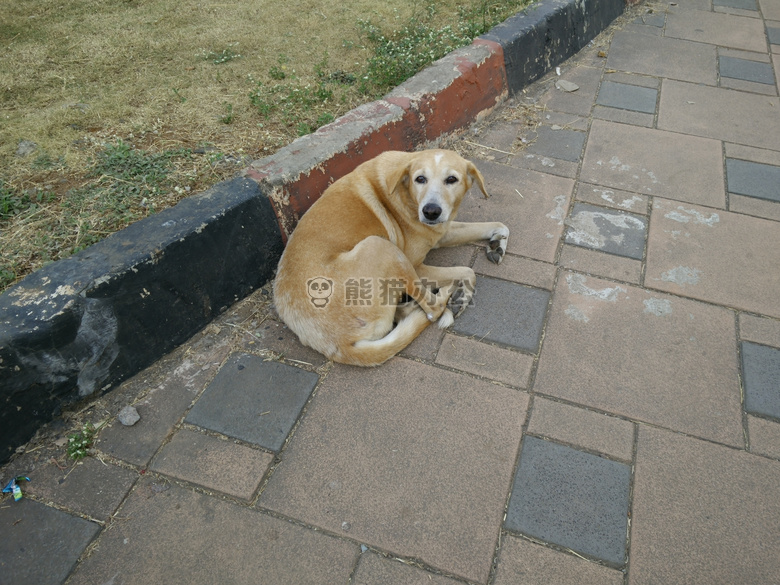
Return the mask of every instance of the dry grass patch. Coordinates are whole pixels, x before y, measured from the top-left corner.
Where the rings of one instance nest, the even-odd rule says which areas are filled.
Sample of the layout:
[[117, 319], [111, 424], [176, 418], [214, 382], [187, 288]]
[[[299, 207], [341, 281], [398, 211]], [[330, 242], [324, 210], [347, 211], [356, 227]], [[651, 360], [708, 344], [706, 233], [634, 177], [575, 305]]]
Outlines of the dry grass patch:
[[248, 0], [206, 3], [187, 0], [76, 0], [66, 3], [32, 0], [6, 4], [0, 19], [0, 290], [47, 262], [66, 257], [138, 219], [162, 209], [233, 174], [249, 160], [260, 158], [365, 102], [375, 99], [434, 59], [466, 43], [523, 6], [527, 0], [391, 0], [379, 3], [366, 0], [337, 2]]

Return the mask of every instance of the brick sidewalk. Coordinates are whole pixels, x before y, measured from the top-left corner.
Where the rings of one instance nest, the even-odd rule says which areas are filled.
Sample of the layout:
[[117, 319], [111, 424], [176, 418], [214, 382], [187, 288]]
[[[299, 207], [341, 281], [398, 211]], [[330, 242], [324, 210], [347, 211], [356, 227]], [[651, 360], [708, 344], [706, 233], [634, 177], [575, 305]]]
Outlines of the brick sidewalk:
[[[105, 421], [94, 455], [75, 466], [65, 459], [62, 438], [73, 428], [64, 420], [50, 426], [48, 438], [3, 469], [4, 483], [17, 473], [30, 476], [23, 501], [0, 500], [0, 584], [145, 584], [151, 583], [386, 584], [759, 584], [780, 583], [780, 31], [780, 0], [681, 0], [673, 4], [647, 3], [640, 18], [619, 23], [583, 52], [449, 145], [477, 161], [493, 197], [470, 194], [460, 211], [460, 220], [501, 220], [510, 227], [508, 254], [500, 267], [488, 263], [480, 246], [434, 251], [430, 263], [472, 265], [478, 276], [475, 302], [446, 333], [431, 327], [396, 359], [370, 370], [331, 364], [305, 347], [274, 317], [266, 290], [239, 303], [185, 345], [70, 420]], [[135, 404], [142, 419], [130, 428], [112, 418], [126, 404]], [[555, 87], [559, 79], [578, 85], [572, 93]]]

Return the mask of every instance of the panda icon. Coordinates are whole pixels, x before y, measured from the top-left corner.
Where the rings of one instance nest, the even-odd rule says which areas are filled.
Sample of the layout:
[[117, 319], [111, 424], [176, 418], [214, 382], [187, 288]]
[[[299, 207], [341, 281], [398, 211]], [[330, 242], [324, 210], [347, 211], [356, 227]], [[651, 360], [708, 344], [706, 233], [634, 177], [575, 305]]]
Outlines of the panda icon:
[[333, 291], [333, 281], [323, 277], [317, 277], [307, 281], [307, 291], [314, 306], [318, 308], [324, 308], [328, 303]]

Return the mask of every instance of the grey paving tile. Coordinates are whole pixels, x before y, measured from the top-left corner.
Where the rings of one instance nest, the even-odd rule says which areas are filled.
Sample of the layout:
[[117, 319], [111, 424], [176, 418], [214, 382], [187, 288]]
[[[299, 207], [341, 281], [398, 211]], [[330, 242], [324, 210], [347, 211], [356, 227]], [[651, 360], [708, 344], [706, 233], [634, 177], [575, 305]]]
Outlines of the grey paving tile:
[[485, 177], [490, 198], [486, 199], [474, 194], [474, 189], [469, 193], [459, 209], [458, 217], [459, 221], [502, 221], [510, 230], [508, 249], [510, 253], [548, 262], [554, 261], [559, 239], [563, 231], [563, 221], [574, 187], [573, 180], [490, 162], [477, 161], [477, 166]]
[[355, 575], [351, 582], [355, 585], [394, 585], [403, 583], [405, 585], [458, 585], [462, 582], [429, 572], [398, 560], [382, 557], [374, 553], [368, 552], [361, 556]]
[[499, 266], [487, 259], [486, 255], [483, 251], [477, 257], [473, 267], [476, 273], [501, 279], [508, 280], [533, 287], [552, 290], [556, 273], [555, 265], [512, 255], [506, 255]]
[[775, 81], [772, 66], [771, 64], [748, 60], [722, 56], [719, 59], [719, 71], [721, 76], [770, 85], [774, 85]]
[[775, 27], [767, 26], [766, 28], [768, 40], [769, 40], [770, 44], [780, 45], [780, 27]]
[[562, 129], [554, 130], [551, 126], [541, 125], [532, 132], [526, 135], [527, 141], [532, 142], [525, 152], [573, 162], [577, 162], [581, 155], [586, 136], [585, 133], [572, 130]]
[[742, 160], [726, 158], [726, 165], [727, 183], [729, 192], [773, 201], [780, 202], [780, 166], [769, 165]]
[[735, 317], [733, 312], [720, 307], [564, 271], [560, 276], [547, 324], [533, 388], [535, 392], [636, 420], [643, 421], [736, 446], [742, 446], [743, 436]]
[[725, 189], [723, 173], [722, 147], [719, 141], [657, 130], [594, 120], [591, 129], [583, 160], [580, 180], [603, 187], [682, 200], [721, 208], [725, 206]]
[[741, 349], [743, 374], [745, 389], [745, 408], [747, 412], [771, 417], [780, 420], [780, 349], [748, 342], [742, 342]]
[[[658, 128], [666, 130], [710, 138], [767, 149], [777, 149], [777, 137], [780, 133], [780, 117], [776, 116], [780, 108], [780, 100], [776, 97], [751, 94], [746, 92], [666, 80], [662, 84], [661, 98], [659, 103]], [[722, 112], [728, 112], [729, 116], [724, 116]]]
[[624, 564], [631, 469], [629, 465], [609, 460], [548, 441], [526, 435], [524, 441], [520, 461], [508, 507], [505, 525], [508, 530], [518, 532], [586, 554], [619, 566]]
[[639, 24], [643, 25], [656, 27], [663, 28], [665, 21], [665, 14], [661, 13], [655, 13], [651, 14], [645, 14], [638, 17], [632, 22], [635, 24]]
[[634, 284], [641, 284], [642, 262], [631, 258], [604, 253], [577, 246], [565, 245], [562, 250], [560, 260], [560, 266], [574, 271], [587, 273], [592, 275]]
[[655, 113], [658, 91], [655, 89], [636, 86], [608, 81], [604, 81], [601, 85], [596, 103], [605, 106], [653, 114]]
[[478, 275], [473, 307], [468, 308], [455, 322], [453, 330], [463, 335], [534, 353], [538, 351], [542, 327], [550, 294], [550, 292]]
[[545, 547], [511, 535], [502, 538], [494, 585], [620, 585], [624, 582], [622, 572], [580, 558]]
[[748, 430], [750, 445], [750, 452], [769, 457], [780, 459], [780, 422], [765, 419], [752, 416], [748, 416]]
[[113, 582], [125, 585], [147, 585], [152, 582], [177, 585], [208, 584], [229, 582], [236, 585], [267, 585], [290, 584], [303, 585], [342, 584], [347, 582], [356, 562], [360, 548], [356, 545], [267, 515], [254, 510], [172, 485], [152, 487], [148, 481], [136, 488], [123, 507], [121, 525], [100, 535], [99, 546], [89, 558], [82, 562], [69, 583], [76, 585], [90, 585]]
[[593, 118], [596, 119], [615, 122], [623, 124], [628, 124], [650, 128], [654, 127], [655, 123], [655, 116], [650, 114], [604, 106], [596, 105], [593, 111]]
[[634, 482], [631, 533], [631, 555], [629, 584], [648, 585], [652, 583], [684, 583], [692, 585], [710, 585], [716, 583], [770, 583], [777, 580], [777, 560], [780, 556], [780, 542], [777, 538], [777, 527], [780, 523], [780, 509], [777, 505], [780, 480], [780, 463], [729, 448], [662, 430], [640, 425]]
[[405, 359], [395, 357], [380, 368], [366, 369], [335, 366], [323, 382], [257, 504], [264, 507], [402, 557], [414, 557], [438, 569], [477, 582], [486, 582], [492, 563], [528, 403], [528, 394]]
[[152, 462], [150, 468], [155, 471], [246, 500], [251, 499], [274, 458], [272, 454], [267, 453], [187, 429], [180, 429]]
[[25, 486], [25, 490], [41, 498], [72, 510], [100, 520], [107, 520], [110, 515], [114, 513], [138, 477], [137, 472], [114, 465], [104, 463], [92, 457], [88, 457], [74, 466], [68, 464], [64, 470], [54, 464], [51, 460], [28, 474], [32, 482]]
[[531, 416], [527, 432], [589, 449], [626, 461], [631, 461], [634, 441], [634, 424], [625, 420], [608, 416], [541, 397], [536, 397], [533, 404]]
[[596, 185], [584, 183], [579, 183], [576, 194], [575, 199], [586, 202], [625, 211], [637, 213], [645, 215], [649, 214], [649, 199], [647, 196], [620, 190], [610, 189]]
[[0, 582], [9, 584], [61, 585], [72, 570], [81, 554], [100, 530], [99, 525], [44, 505], [26, 498], [18, 502], [6, 501], [0, 508], [0, 524], [4, 536], [0, 540]]
[[757, 11], [758, 9], [757, 0], [713, 0], [713, 5], [740, 9], [747, 10]]
[[611, 44], [606, 66], [610, 69], [667, 78], [714, 85], [716, 81], [716, 50], [714, 46], [670, 38], [639, 34], [632, 34], [632, 31], [623, 30], [615, 33]]
[[568, 227], [565, 239], [566, 243], [640, 260], [644, 257], [645, 240], [647, 231], [647, 221], [645, 217], [637, 215], [582, 203], [576, 202], [571, 213], [570, 219], [566, 222]]
[[777, 2], [777, 0], [759, 0], [759, 3], [763, 17], [767, 20], [780, 21], [780, 3]]
[[262, 357], [245, 354], [236, 354], [228, 360], [185, 418], [185, 422], [218, 432], [275, 451], [280, 448], [318, 381], [317, 374], [277, 362], [265, 361]]
[[777, 293], [777, 271], [767, 267], [780, 266], [780, 224], [764, 219], [656, 199], [650, 222], [645, 283], [648, 287], [769, 316], [780, 317], [780, 297]]

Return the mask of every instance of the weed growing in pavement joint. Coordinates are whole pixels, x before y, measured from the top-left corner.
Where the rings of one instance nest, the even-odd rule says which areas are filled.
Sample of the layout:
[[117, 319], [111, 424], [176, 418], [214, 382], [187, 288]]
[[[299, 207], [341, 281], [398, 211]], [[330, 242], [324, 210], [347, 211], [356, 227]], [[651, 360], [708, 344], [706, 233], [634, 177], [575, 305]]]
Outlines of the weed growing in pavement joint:
[[87, 422], [83, 426], [81, 430], [68, 436], [67, 456], [77, 462], [87, 456], [88, 450], [93, 446], [96, 429], [91, 423]]

